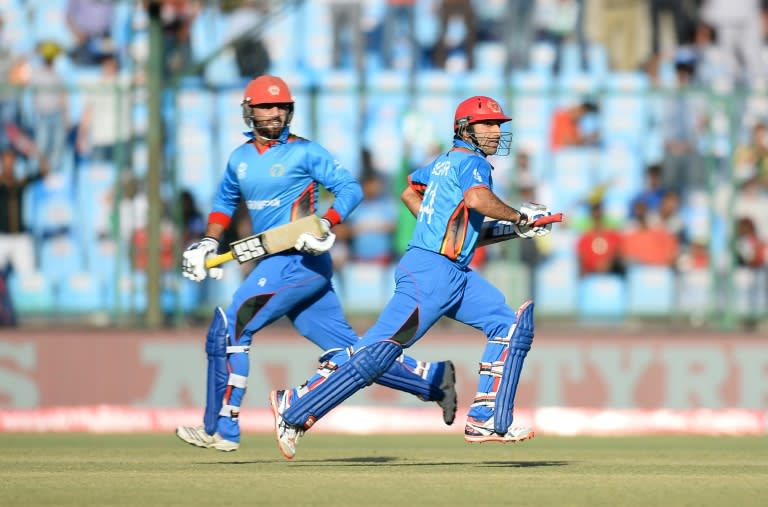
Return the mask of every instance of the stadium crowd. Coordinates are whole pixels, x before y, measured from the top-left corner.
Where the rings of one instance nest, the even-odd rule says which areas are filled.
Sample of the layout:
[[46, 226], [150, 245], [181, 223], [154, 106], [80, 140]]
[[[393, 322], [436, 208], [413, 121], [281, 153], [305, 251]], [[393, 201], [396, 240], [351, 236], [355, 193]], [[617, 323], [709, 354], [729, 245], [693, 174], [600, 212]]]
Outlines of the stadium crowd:
[[[570, 222], [548, 238], [490, 246], [478, 252], [472, 266], [491, 270], [501, 262], [521, 264], [541, 313], [622, 316], [631, 313], [707, 312], [726, 292], [697, 306], [696, 294], [718, 288], [718, 275], [728, 274], [734, 291], [742, 291], [748, 317], [766, 317], [768, 211], [768, 2], [713, 0], [428, 0], [220, 1], [167, 0], [160, 3], [164, 47], [163, 70], [169, 90], [163, 103], [166, 144], [162, 192], [166, 205], [162, 235], [166, 311], [191, 312], [229, 289], [186, 287], [178, 271], [178, 246], [198, 234], [205, 220], [197, 209], [208, 209], [224, 153], [240, 140], [239, 95], [246, 80], [267, 71], [284, 77], [295, 92], [315, 103], [314, 114], [296, 115], [294, 130], [325, 143], [363, 183], [367, 199], [339, 231], [334, 257], [343, 302], [359, 303], [361, 293], [389, 294], [388, 270], [403, 251], [411, 227], [396, 199], [406, 174], [440, 150], [446, 106], [477, 85], [509, 100], [516, 151], [511, 163], [498, 159], [494, 176], [510, 202], [537, 198], [567, 212]], [[19, 313], [75, 315], [122, 305], [122, 309], [142, 311], [147, 228], [146, 65], [148, 54], [147, 2], [84, 0], [0, 0], [0, 269], [6, 296], [0, 322], [14, 322], [9, 296]], [[658, 301], [658, 290], [674, 292], [674, 300], [662, 308], [632, 306], [632, 296], [620, 307], [598, 306], [614, 289], [631, 295], [638, 280], [657, 282], [641, 289]], [[567, 279], [573, 303], [547, 305], [553, 279]], [[229, 239], [248, 235], [247, 214], [242, 213]], [[349, 309], [375, 310], [380, 298], [369, 303]], [[229, 277], [244, 275], [233, 267]]]

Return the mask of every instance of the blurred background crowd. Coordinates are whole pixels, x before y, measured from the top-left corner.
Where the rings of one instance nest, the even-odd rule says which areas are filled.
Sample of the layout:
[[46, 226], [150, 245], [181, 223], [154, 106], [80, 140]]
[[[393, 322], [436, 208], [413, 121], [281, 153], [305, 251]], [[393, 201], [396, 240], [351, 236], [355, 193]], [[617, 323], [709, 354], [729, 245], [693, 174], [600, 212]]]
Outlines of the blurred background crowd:
[[[178, 267], [181, 249], [200, 236], [229, 151], [243, 140], [239, 104], [246, 81], [266, 71], [285, 78], [297, 100], [292, 132], [322, 143], [363, 183], [366, 200], [340, 229], [334, 252], [336, 286], [348, 314], [374, 315], [391, 296], [393, 264], [405, 248], [413, 222], [397, 198], [408, 173], [451, 144], [454, 106], [463, 98], [479, 94], [496, 97], [513, 118], [514, 156], [494, 158], [496, 191], [512, 205], [532, 199], [564, 212], [570, 220], [549, 236], [530, 241], [511, 241], [481, 249], [472, 263], [506, 293], [512, 304], [533, 296], [539, 315], [567, 321], [625, 323], [634, 319], [756, 329], [768, 322], [768, 3], [763, 0], [419, 0], [217, 1], [167, 0], [159, 3], [162, 28], [162, 141], [161, 306], [169, 324], [208, 316], [213, 304], [225, 304], [250, 266], [230, 263], [224, 281], [193, 284], [182, 279]], [[147, 64], [150, 54], [146, 0], [0, 0], [0, 324], [9, 325], [50, 319], [107, 324], [129, 319], [139, 323], [147, 307], [148, 127]], [[231, 240], [251, 234], [244, 213], [230, 232]]]

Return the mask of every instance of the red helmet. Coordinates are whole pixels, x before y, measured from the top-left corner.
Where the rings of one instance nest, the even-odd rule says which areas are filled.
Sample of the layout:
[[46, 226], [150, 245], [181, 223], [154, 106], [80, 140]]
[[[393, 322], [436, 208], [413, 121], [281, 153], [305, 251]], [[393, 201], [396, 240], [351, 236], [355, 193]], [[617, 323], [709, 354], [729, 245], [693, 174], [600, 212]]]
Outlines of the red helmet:
[[506, 116], [498, 102], [491, 98], [486, 96], [475, 96], [467, 99], [460, 103], [455, 111], [454, 124], [454, 131], [458, 131], [459, 127], [485, 121], [496, 120], [502, 122], [511, 121], [510, 117]]
[[270, 75], [262, 75], [249, 82], [245, 89], [244, 94], [243, 103], [252, 106], [259, 104], [271, 104], [288, 103], [293, 104], [294, 100], [287, 84], [281, 78]]
[[242, 114], [245, 124], [255, 132], [259, 130], [258, 136], [268, 139], [272, 139], [272, 135], [266, 134], [264, 128], [257, 128], [257, 120], [253, 115], [252, 107], [265, 104], [288, 104], [288, 110], [285, 122], [284, 127], [290, 125], [293, 116], [294, 100], [287, 85], [281, 78], [270, 75], [261, 75], [248, 83], [245, 89], [243, 99], [241, 103]]

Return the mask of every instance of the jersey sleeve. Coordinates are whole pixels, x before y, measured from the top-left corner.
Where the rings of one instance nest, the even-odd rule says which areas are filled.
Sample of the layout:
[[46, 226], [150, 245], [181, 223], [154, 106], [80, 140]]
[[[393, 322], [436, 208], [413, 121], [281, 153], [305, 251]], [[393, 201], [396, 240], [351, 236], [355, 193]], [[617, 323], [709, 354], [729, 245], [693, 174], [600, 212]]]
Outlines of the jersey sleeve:
[[323, 186], [334, 195], [334, 202], [332, 207], [339, 216], [340, 220], [344, 220], [360, 203], [363, 198], [362, 188], [357, 180], [325, 149], [316, 143], [310, 142], [307, 149], [307, 165], [310, 177]]
[[430, 170], [430, 166], [426, 166], [418, 169], [412, 172], [408, 177], [408, 184], [410, 188], [420, 195], [424, 195], [425, 190], [428, 185], [429, 181]]
[[484, 160], [478, 157], [470, 157], [462, 168], [458, 175], [458, 182], [463, 192], [465, 193], [472, 188], [479, 187], [484, 187], [491, 188], [491, 165]]

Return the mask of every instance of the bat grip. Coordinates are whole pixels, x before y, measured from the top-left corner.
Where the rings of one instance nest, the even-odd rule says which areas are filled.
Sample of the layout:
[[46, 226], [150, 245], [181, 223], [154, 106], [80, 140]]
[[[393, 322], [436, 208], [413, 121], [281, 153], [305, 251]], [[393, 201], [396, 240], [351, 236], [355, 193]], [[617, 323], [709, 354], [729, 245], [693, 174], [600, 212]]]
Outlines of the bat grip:
[[562, 222], [564, 217], [563, 213], [561, 212], [547, 216], [542, 217], [529, 224], [533, 227], [541, 227], [550, 224]]
[[208, 257], [206, 259], [205, 264], [206, 270], [218, 266], [234, 259], [234, 256], [231, 250], [228, 252], [214, 256]]

